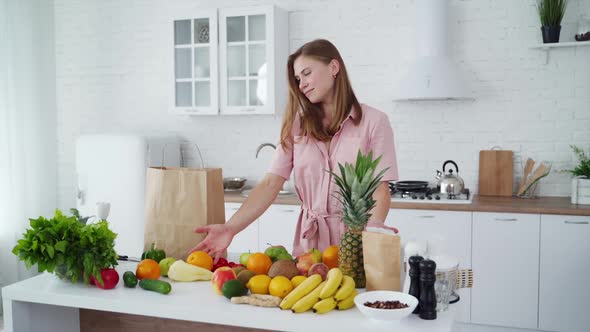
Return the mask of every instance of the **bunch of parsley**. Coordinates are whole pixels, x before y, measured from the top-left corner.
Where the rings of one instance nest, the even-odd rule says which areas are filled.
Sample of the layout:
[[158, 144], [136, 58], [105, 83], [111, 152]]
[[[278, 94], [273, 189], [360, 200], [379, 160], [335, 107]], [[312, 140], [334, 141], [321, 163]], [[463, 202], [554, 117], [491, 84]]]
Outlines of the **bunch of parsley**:
[[107, 220], [102, 220], [93, 224], [86, 224], [87, 218], [81, 218], [76, 210], [72, 209], [73, 216], [66, 216], [60, 210], [56, 209], [54, 217], [50, 219], [42, 217], [35, 219], [29, 219], [31, 228], [27, 229], [12, 251], [16, 255], [22, 260], [29, 269], [36, 264], [40, 273], [46, 271], [54, 273], [60, 277], [75, 283], [81, 280], [88, 284], [90, 275], [103, 282], [99, 270], [117, 265], [117, 255], [114, 249], [116, 234], [109, 229]]

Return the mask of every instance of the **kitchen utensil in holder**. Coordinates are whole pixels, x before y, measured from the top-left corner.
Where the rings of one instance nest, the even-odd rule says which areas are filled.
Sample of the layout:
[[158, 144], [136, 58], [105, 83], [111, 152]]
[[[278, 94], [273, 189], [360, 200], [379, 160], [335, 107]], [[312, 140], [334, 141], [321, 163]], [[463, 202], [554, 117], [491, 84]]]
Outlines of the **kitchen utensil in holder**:
[[519, 189], [517, 193], [517, 197], [522, 198], [529, 199], [537, 197], [539, 181], [550, 173], [552, 167], [551, 163], [543, 161], [540, 164], [528, 178], [523, 179], [523, 185]]

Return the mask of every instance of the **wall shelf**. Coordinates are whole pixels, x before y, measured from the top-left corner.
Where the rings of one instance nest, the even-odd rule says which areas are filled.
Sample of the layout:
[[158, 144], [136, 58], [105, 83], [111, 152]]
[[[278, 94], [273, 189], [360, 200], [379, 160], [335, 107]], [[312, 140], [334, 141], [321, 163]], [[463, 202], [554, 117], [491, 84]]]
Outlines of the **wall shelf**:
[[575, 41], [571, 42], [549, 43], [537, 44], [529, 48], [535, 49], [539, 49], [546, 52], [546, 62], [545, 62], [547, 65], [549, 58], [549, 51], [554, 48], [574, 47], [581, 46], [590, 46], [590, 41], [586, 41], [580, 42]]

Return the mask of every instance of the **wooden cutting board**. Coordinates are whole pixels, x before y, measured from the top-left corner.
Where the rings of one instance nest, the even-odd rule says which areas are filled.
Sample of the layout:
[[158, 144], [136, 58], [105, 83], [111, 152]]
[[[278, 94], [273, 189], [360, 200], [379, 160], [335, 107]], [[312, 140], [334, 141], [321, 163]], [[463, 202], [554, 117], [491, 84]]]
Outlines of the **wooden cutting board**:
[[509, 150], [481, 150], [479, 157], [479, 195], [486, 196], [512, 196], [513, 192], [513, 176], [514, 172], [513, 165], [513, 151]]

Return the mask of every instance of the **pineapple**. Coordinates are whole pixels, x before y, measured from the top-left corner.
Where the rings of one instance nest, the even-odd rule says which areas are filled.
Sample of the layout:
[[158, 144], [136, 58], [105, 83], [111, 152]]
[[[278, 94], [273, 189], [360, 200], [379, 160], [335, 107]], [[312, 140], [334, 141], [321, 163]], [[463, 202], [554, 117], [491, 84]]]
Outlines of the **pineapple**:
[[345, 275], [351, 276], [355, 281], [356, 287], [363, 288], [366, 283], [363, 260], [362, 233], [371, 215], [370, 212], [376, 203], [372, 196], [379, 185], [384, 173], [388, 168], [383, 170], [375, 176], [374, 173], [381, 157], [373, 160], [372, 150], [364, 156], [359, 149], [355, 165], [347, 163], [343, 167], [339, 162], [340, 176], [330, 171], [339, 190], [336, 197], [342, 205], [342, 221], [348, 228], [341, 239], [339, 247], [339, 267]]

